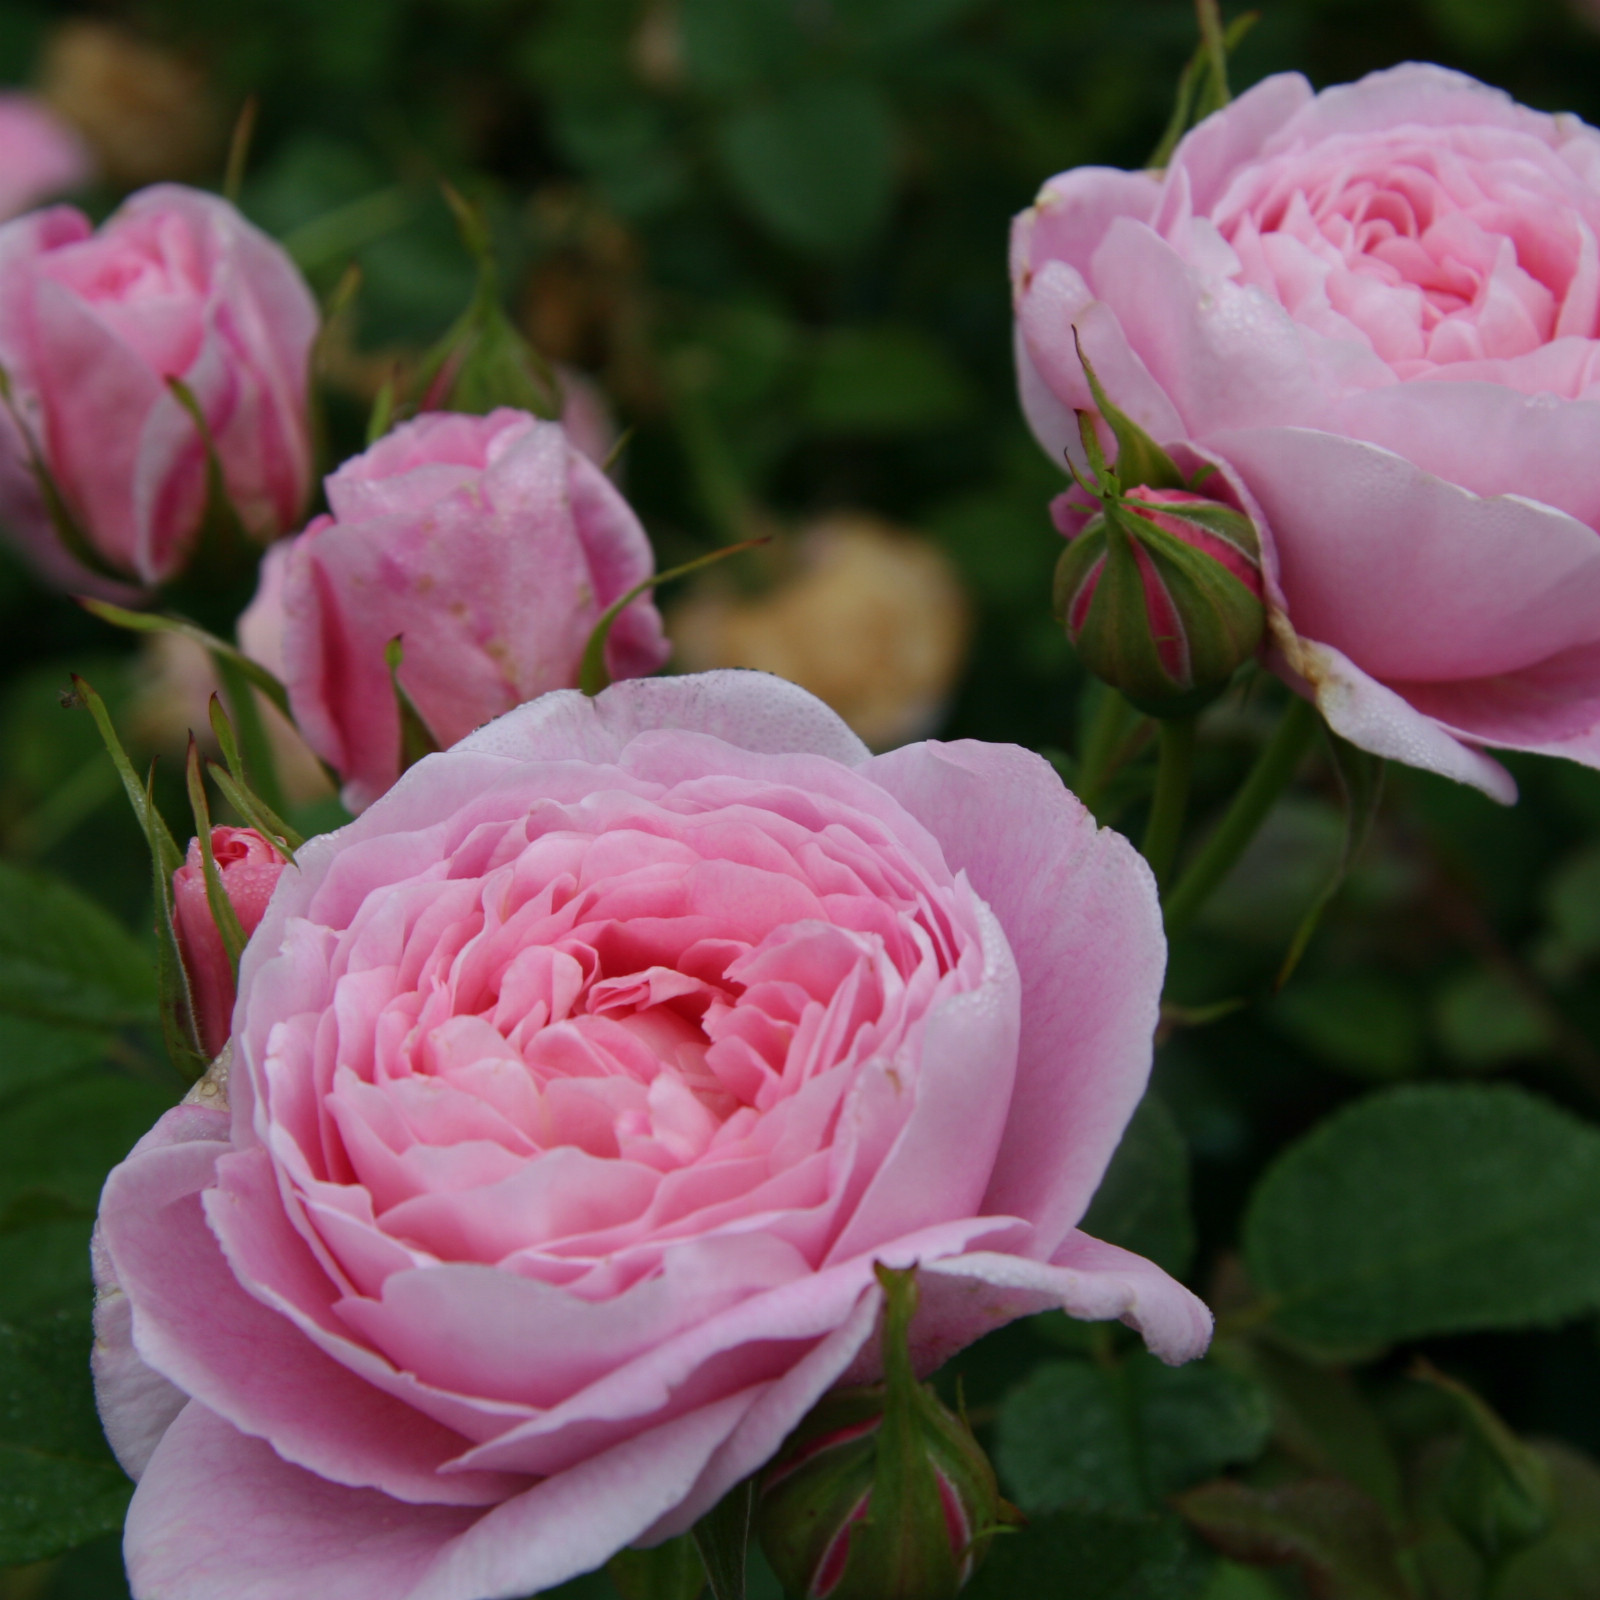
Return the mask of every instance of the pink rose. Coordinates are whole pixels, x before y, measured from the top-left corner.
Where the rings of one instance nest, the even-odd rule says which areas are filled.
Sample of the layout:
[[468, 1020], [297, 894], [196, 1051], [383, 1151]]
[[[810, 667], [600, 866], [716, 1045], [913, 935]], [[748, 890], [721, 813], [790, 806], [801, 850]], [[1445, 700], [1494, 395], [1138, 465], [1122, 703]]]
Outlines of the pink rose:
[[[584, 646], [602, 610], [654, 571], [650, 542], [624, 498], [596, 466], [573, 447], [560, 426], [503, 408], [486, 417], [432, 412], [400, 427], [325, 480], [331, 515], [318, 518], [297, 538], [268, 552], [259, 594], [241, 622], [241, 638], [284, 678], [297, 724], [314, 750], [343, 775], [346, 804], [358, 811], [391, 786], [400, 773], [401, 729], [384, 648], [397, 635], [404, 641], [400, 680], [441, 745], [450, 745], [504, 711], [552, 689], [576, 685]], [[667, 648], [655, 606], [647, 594], [624, 611], [611, 631], [606, 662], [614, 679], [647, 674], [662, 664]]]
[[30, 93], [0, 91], [0, 219], [10, 219], [49, 198], [82, 187], [93, 175], [94, 161], [82, 137], [43, 101]]
[[89, 543], [106, 565], [144, 586], [175, 576], [190, 553], [206, 504], [206, 457], [201, 432], [166, 380], [181, 379], [198, 403], [218, 453], [229, 496], [248, 530], [266, 539], [293, 527], [303, 511], [312, 463], [307, 418], [308, 357], [319, 319], [310, 292], [285, 253], [222, 200], [195, 190], [164, 184], [132, 196], [97, 232], [76, 209], [51, 208], [0, 227], [0, 363], [11, 378], [16, 416], [0, 410], [0, 519], [56, 581], [83, 588], [84, 571], [61, 546], [36, 485], [18, 424], [27, 429]]
[[1600, 134], [1572, 117], [1539, 115], [1465, 76], [1412, 64], [1316, 95], [1297, 74], [1267, 79], [1187, 136], [1164, 174], [1083, 168], [1055, 177], [1014, 229], [1012, 260], [1023, 405], [1040, 440], [1056, 457], [1076, 437], [1070, 408], [1093, 406], [1074, 348], [1073, 327], [1112, 400], [1193, 465], [1212, 460], [1259, 518], [1278, 668], [1355, 744], [1514, 798], [1512, 779], [1481, 746], [1540, 751], [1600, 765], [1600, 282]]
[[1210, 1333], [1205, 1307], [1150, 1263], [1075, 1230], [1146, 1080], [1165, 956], [1151, 875], [1124, 839], [1099, 829], [1041, 759], [1012, 746], [922, 743], [876, 757], [805, 691], [758, 673], [722, 672], [547, 695], [414, 768], [357, 822], [303, 846], [243, 958], [226, 1110], [186, 1104], [165, 1117], [107, 1182], [99, 1227], [98, 1393], [109, 1438], [138, 1483], [125, 1534], [133, 1592], [144, 1600], [278, 1600], [305, 1587], [346, 1600], [496, 1600], [546, 1590], [636, 1542], [678, 1534], [766, 1459], [829, 1386], [873, 1375], [879, 1294], [872, 1263], [922, 1264], [914, 1348], [926, 1368], [999, 1322], [1048, 1307], [1131, 1322], [1171, 1362], [1195, 1356]]
[[[219, 1055], [229, 1036], [235, 995], [232, 968], [208, 901], [199, 839], [191, 839], [185, 864], [173, 874], [174, 929], [188, 982], [201, 1044], [208, 1056]], [[211, 829], [211, 846], [223, 888], [247, 938], [262, 919], [285, 862], [274, 845], [254, 829], [221, 826]]]

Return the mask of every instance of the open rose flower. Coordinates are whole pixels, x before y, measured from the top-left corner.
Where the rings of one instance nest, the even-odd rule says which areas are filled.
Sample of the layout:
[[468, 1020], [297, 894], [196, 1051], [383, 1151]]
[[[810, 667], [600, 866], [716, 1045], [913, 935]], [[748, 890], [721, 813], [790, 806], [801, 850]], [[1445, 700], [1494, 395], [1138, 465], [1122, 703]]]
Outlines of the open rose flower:
[[309, 486], [308, 362], [319, 318], [309, 290], [285, 252], [220, 198], [172, 184], [134, 194], [97, 232], [80, 212], [65, 206], [36, 212], [0, 228], [0, 362], [11, 383], [11, 403], [0, 411], [0, 522], [54, 580], [82, 588], [87, 574], [63, 546], [29, 463], [37, 452], [100, 567], [139, 586], [161, 583], [182, 569], [200, 528], [207, 495], [206, 445], [200, 427], [168, 381], [181, 380], [198, 408], [216, 451], [229, 499], [249, 532], [268, 539], [297, 525]]
[[1260, 523], [1278, 666], [1353, 743], [1514, 798], [1512, 779], [1482, 746], [1545, 752], [1600, 766], [1600, 310], [1600, 134], [1572, 117], [1539, 114], [1464, 76], [1414, 64], [1316, 95], [1298, 74], [1268, 78], [1187, 136], [1163, 174], [1080, 168], [1053, 179], [1014, 228], [1012, 260], [1023, 403], [1040, 441], [1056, 456], [1077, 438], [1071, 408], [1093, 406], [1074, 345], [1074, 329], [1112, 401], [1193, 465], [1211, 460]]
[[[483, 416], [430, 412], [394, 430], [325, 480], [331, 513], [267, 555], [258, 596], [239, 623], [246, 649], [284, 678], [297, 725], [313, 749], [342, 774], [346, 804], [358, 811], [389, 788], [401, 771], [401, 723], [384, 649], [397, 636], [404, 644], [399, 679], [439, 743], [449, 745], [519, 703], [578, 682], [582, 653], [601, 612], [654, 571], [649, 540], [623, 496], [557, 425], [508, 408]], [[658, 613], [647, 593], [618, 616], [608, 639], [607, 664], [612, 678], [640, 676], [659, 668], [668, 652]]]
[[998, 1322], [1049, 1307], [1129, 1321], [1170, 1362], [1197, 1355], [1210, 1332], [1205, 1307], [1150, 1263], [1075, 1230], [1146, 1079], [1165, 954], [1151, 876], [1124, 839], [1099, 829], [1042, 760], [1013, 746], [926, 743], [877, 757], [805, 691], [758, 673], [725, 672], [547, 695], [418, 765], [356, 822], [299, 850], [244, 955], [224, 1111], [210, 1098], [170, 1111], [107, 1182], [98, 1230], [97, 1388], [108, 1436], [138, 1484], [126, 1527], [127, 1567], [140, 1600], [278, 1600], [305, 1587], [346, 1600], [494, 1600], [539, 1592], [603, 1562], [620, 1546], [678, 1534], [765, 1461], [829, 1386], [873, 1376], [880, 1295], [872, 1265], [922, 1263], [914, 1351], [927, 1369]]

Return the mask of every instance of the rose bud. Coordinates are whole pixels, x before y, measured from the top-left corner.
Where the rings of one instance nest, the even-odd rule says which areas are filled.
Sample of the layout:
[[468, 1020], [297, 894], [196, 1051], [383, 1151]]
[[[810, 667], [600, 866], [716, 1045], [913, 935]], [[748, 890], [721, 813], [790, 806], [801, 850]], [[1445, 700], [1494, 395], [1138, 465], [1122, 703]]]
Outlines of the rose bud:
[[0, 219], [10, 219], [42, 201], [81, 187], [94, 175], [94, 159], [79, 133], [42, 100], [26, 92], [0, 92]]
[[898, 1272], [877, 1268], [886, 1296], [882, 1342], [884, 1382], [833, 1392], [812, 1411], [762, 1477], [756, 1524], [765, 1554], [788, 1594], [806, 1600], [950, 1600], [965, 1586], [998, 1528], [1020, 1522], [1020, 1515], [1000, 1497], [993, 1468], [962, 1417], [950, 1411], [914, 1373], [906, 1339], [917, 1304], [915, 1270]]
[[0, 360], [9, 393], [0, 409], [0, 520], [51, 579], [81, 589], [94, 576], [149, 587], [173, 578], [189, 560], [208, 510], [208, 453], [214, 452], [223, 494], [239, 524], [263, 541], [295, 527], [304, 507], [312, 460], [307, 415], [309, 352], [320, 320], [309, 290], [285, 252], [221, 198], [164, 184], [132, 196], [98, 231], [72, 207], [54, 207], [0, 226]]
[[1231, 507], [1187, 491], [1136, 486], [1111, 499], [1071, 537], [1055, 571], [1054, 612], [1088, 669], [1148, 714], [1160, 717], [1188, 716], [1222, 690], [1238, 667], [1259, 649], [1265, 622], [1256, 531], [1248, 518]]
[[[285, 681], [296, 724], [314, 750], [342, 775], [346, 805], [359, 812], [393, 784], [402, 770], [402, 725], [384, 650], [398, 636], [404, 643], [398, 679], [438, 745], [448, 747], [491, 719], [547, 691], [577, 685], [583, 650], [602, 610], [653, 573], [653, 556], [646, 535], [621, 493], [557, 425], [508, 408], [483, 416], [431, 412], [401, 426], [326, 479], [330, 513], [267, 554], [257, 597], [240, 621], [240, 637], [252, 652], [278, 628], [269, 664]], [[658, 613], [647, 594], [623, 610], [609, 636], [606, 661], [613, 680], [647, 675], [667, 654]]]
[[[173, 875], [174, 928], [190, 990], [195, 1023], [203, 1049], [210, 1058], [218, 1055], [228, 1040], [235, 995], [235, 976], [208, 900], [199, 839], [191, 839], [185, 863]], [[247, 939], [260, 923], [286, 861], [265, 837], [253, 829], [219, 826], [211, 830], [212, 850], [224, 890]]]

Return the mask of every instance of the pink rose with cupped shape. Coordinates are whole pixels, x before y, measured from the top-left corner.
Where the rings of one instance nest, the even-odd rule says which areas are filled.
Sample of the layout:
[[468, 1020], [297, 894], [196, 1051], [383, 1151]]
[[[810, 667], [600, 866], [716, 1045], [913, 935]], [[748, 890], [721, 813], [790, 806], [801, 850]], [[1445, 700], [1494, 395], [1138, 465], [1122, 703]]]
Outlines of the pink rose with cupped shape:
[[1072, 409], [1094, 405], [1074, 347], [1074, 330], [1112, 401], [1193, 467], [1209, 460], [1259, 519], [1277, 668], [1354, 744], [1514, 799], [1514, 783], [1484, 746], [1548, 753], [1600, 766], [1600, 273], [1600, 134], [1573, 117], [1542, 115], [1471, 79], [1433, 66], [1407, 65], [1317, 95], [1298, 74], [1268, 78], [1186, 136], [1163, 173], [1081, 168], [1052, 179], [1013, 229], [1012, 262], [1022, 400], [1038, 438], [1054, 455], [1077, 444]]
[[[603, 610], [654, 572], [650, 542], [622, 494], [556, 424], [503, 408], [486, 416], [431, 412], [399, 427], [325, 480], [330, 513], [267, 555], [258, 596], [239, 624], [244, 645], [284, 679], [297, 725], [313, 749], [342, 775], [346, 804], [359, 811], [387, 789], [401, 771], [401, 721], [384, 650], [400, 637], [404, 658], [397, 676], [440, 745], [452, 744], [495, 716], [552, 689], [576, 686], [584, 647]], [[609, 634], [606, 662], [613, 679], [645, 675], [661, 665], [668, 650], [655, 606], [646, 593], [620, 613]]]
[[413, 768], [355, 823], [302, 847], [243, 956], [226, 1095], [170, 1111], [107, 1181], [99, 1224], [98, 1393], [108, 1436], [137, 1483], [124, 1545], [139, 1600], [275, 1600], [305, 1587], [346, 1600], [507, 1600], [554, 1587], [628, 1545], [677, 1535], [766, 1460], [826, 1389], [874, 1375], [880, 1294], [872, 1264], [921, 1265], [914, 1352], [927, 1369], [997, 1323], [1049, 1307], [1132, 1323], [1167, 1361], [1196, 1356], [1210, 1333], [1205, 1307], [1152, 1264], [1075, 1229], [1145, 1084], [1165, 956], [1151, 875], [1125, 840], [1098, 827], [1042, 759], [1012, 746], [923, 743], [874, 757], [821, 701], [763, 673], [721, 672], [546, 695]]
[[[148, 587], [177, 575], [190, 555], [207, 506], [207, 433], [222, 471], [226, 493], [245, 529], [266, 540], [298, 523], [309, 487], [308, 364], [319, 317], [308, 288], [284, 251], [220, 198], [173, 184], [134, 194], [98, 231], [72, 207], [53, 207], [0, 227], [0, 361], [10, 382], [10, 401], [0, 412], [0, 521], [54, 581], [83, 588], [89, 575], [60, 537], [30, 463], [35, 456], [47, 470], [95, 563], [95, 573]], [[204, 433], [170, 382], [182, 382], [204, 420]]]

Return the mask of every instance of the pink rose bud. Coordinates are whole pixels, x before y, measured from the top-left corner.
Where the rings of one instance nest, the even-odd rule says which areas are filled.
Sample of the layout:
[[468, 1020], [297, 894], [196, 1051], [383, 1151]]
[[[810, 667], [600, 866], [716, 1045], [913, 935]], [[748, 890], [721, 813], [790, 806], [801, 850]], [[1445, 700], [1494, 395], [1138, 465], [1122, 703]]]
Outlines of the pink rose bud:
[[[1088, 669], [1123, 693], [1136, 706], [1154, 716], [1187, 716], [1221, 691], [1239, 666], [1259, 649], [1265, 622], [1256, 531], [1248, 518], [1233, 508], [1187, 491], [1136, 486], [1111, 499], [1074, 534], [1058, 565], [1055, 580], [1055, 612]], [[1076, 515], [1077, 503], [1062, 508], [1064, 515]]]
[[896, 1273], [880, 1267], [877, 1273], [886, 1293], [883, 1340], [884, 1383], [836, 1391], [824, 1399], [797, 1429], [762, 1478], [757, 1523], [761, 1544], [786, 1593], [800, 1600], [953, 1600], [970, 1578], [995, 1532], [1022, 1519], [1001, 1497], [992, 1466], [965, 1421], [915, 1378], [906, 1340], [917, 1302], [914, 1270]]
[[39, 98], [23, 92], [0, 92], [0, 219], [10, 219], [45, 200], [81, 187], [93, 176], [94, 162], [87, 145], [77, 131]]
[[[653, 572], [653, 555], [643, 529], [619, 491], [557, 425], [503, 408], [484, 416], [432, 412], [401, 426], [326, 480], [331, 515], [316, 519], [298, 538], [269, 552], [256, 600], [240, 621], [242, 639], [267, 638], [274, 610], [282, 610], [276, 667], [286, 683], [296, 723], [314, 750], [342, 774], [346, 804], [362, 810], [394, 783], [402, 768], [401, 724], [384, 648], [398, 636], [404, 643], [399, 679], [439, 746], [450, 746], [485, 722], [547, 691], [577, 685], [583, 649], [603, 609]], [[647, 594], [622, 611], [610, 633], [606, 661], [612, 679], [643, 676], [662, 664], [667, 649], [657, 611]]]
[[[199, 839], [191, 839], [185, 863], [173, 875], [174, 927], [190, 990], [200, 1042], [209, 1058], [218, 1055], [229, 1038], [235, 994], [234, 973], [208, 901]], [[211, 829], [212, 850], [224, 889], [247, 939], [259, 925], [286, 861], [265, 837], [253, 829], [221, 826]]]
[[[83, 588], [86, 568], [144, 586], [174, 577], [191, 554], [207, 510], [207, 434], [220, 466], [225, 494], [245, 529], [266, 540], [298, 522], [309, 486], [308, 364], [319, 316], [309, 290], [284, 251], [218, 197], [168, 184], [134, 194], [97, 232], [78, 210], [57, 206], [0, 227], [0, 361], [9, 382], [10, 402], [0, 409], [0, 518], [51, 578]], [[182, 383], [205, 423], [204, 433], [170, 381]]]

